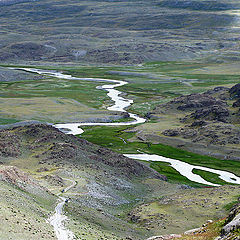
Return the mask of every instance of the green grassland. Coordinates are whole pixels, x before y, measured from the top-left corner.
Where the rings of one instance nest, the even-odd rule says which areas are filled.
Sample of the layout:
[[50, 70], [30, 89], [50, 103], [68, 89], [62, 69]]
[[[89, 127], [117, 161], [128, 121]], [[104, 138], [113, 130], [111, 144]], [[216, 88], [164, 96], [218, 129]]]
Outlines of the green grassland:
[[[128, 94], [127, 97], [134, 100], [134, 104], [130, 108], [130, 110], [139, 114], [143, 115], [150, 111], [157, 105], [168, 101], [177, 96], [205, 91], [216, 86], [231, 86], [239, 81], [240, 74], [208, 74], [198, 73], [205, 68], [216, 68], [217, 64], [178, 62], [157, 62], [153, 63], [148, 63], [138, 66], [104, 66], [100, 67], [92, 66], [57, 66], [53, 67], [45, 66], [38, 66], [42, 69], [63, 71], [65, 73], [70, 74], [76, 77], [93, 77], [110, 79], [125, 80], [130, 83], [118, 89]], [[7, 98], [11, 97], [18, 98], [49, 97], [66, 98], [70, 98], [75, 100], [90, 107], [98, 109], [104, 109], [104, 106], [109, 105], [110, 102], [104, 91], [95, 88], [102, 83], [71, 80], [59, 80], [52, 78], [46, 78], [41, 80], [13, 82], [9, 83], [4, 82], [0, 84], [0, 91], [1, 97]], [[127, 73], [129, 75], [119, 75], [117, 72]], [[224, 67], [229, 68], [229, 64]], [[135, 74], [144, 74], [139, 76]], [[17, 66], [20, 67], [27, 67], [25, 66]]]
[[[183, 161], [194, 165], [203, 166], [215, 169], [224, 170], [232, 172], [239, 176], [240, 174], [239, 163], [238, 161], [222, 160], [207, 156], [200, 155], [176, 148], [169, 146], [161, 144], [157, 144], [138, 142], [134, 142], [128, 141], [134, 134], [134, 132], [131, 132], [131, 128], [125, 127], [107, 127], [98, 126], [94, 127], [84, 127], [85, 132], [82, 135], [82, 137], [93, 143], [109, 148], [120, 153], [139, 153], [138, 151], [151, 154], [156, 154], [174, 159], [178, 159]], [[194, 186], [203, 186], [200, 184], [193, 183], [184, 177], [182, 176], [167, 163], [157, 162], [151, 162], [150, 167], [167, 176], [170, 182], [178, 183], [179, 182], [187, 184]], [[225, 182], [215, 176], [214, 175], [214, 180], [212, 174], [207, 172], [203, 172], [198, 170], [198, 174], [207, 180], [211, 182], [212, 181], [218, 184], [226, 184]], [[125, 142], [122, 140], [123, 138]]]
[[[217, 86], [231, 86], [239, 81], [240, 75], [222, 74], [208, 74], [198, 73], [207, 68], [213, 68], [215, 72], [218, 64], [209, 64], [197, 62], [190, 63], [186, 62], [155, 62], [137, 66], [104, 66], [100, 67], [92, 66], [57, 66], [53, 67], [45, 66], [40, 66], [35, 68], [57, 70], [78, 77], [92, 77], [125, 80], [130, 84], [118, 88], [128, 95], [124, 97], [134, 100], [134, 104], [129, 108], [129, 110], [142, 116], [144, 116], [157, 105], [169, 101], [175, 97], [186, 94], [202, 92]], [[39, 120], [45, 122], [70, 122], [83, 121], [87, 119], [106, 118], [106, 109], [111, 103], [105, 92], [95, 87], [105, 83], [86, 81], [59, 79], [49, 77], [44, 77], [44, 79], [31, 80], [14, 82], [0, 82], [0, 91], [1, 97], [0, 102], [2, 123], [10, 123], [22, 120]], [[225, 161], [184, 151], [179, 149], [160, 144], [143, 143], [136, 139], [135, 131], [128, 127], [102, 127], [84, 127], [85, 132], [82, 137], [96, 144], [110, 148], [115, 151], [122, 153], [135, 153], [141, 151], [148, 153], [153, 153], [172, 158], [182, 160], [189, 163], [218, 169], [227, 170], [239, 175], [239, 163], [235, 161]], [[191, 184], [188, 180], [181, 176], [165, 163], [151, 163], [150, 166], [167, 176], [170, 181], [186, 183]], [[161, 121], [150, 120], [145, 124], [138, 127], [144, 131], [150, 127], [154, 131], [161, 129]], [[200, 175], [210, 180], [213, 176], [210, 174], [201, 172]], [[165, 128], [175, 123], [170, 121], [162, 121]], [[215, 182], [222, 183], [217, 177]], [[131, 137], [136, 142], [128, 141]], [[225, 65], [221, 65], [221, 70]], [[122, 139], [125, 139], [126, 145]]]
[[105, 93], [96, 89], [97, 83], [85, 81], [74, 81], [60, 80], [53, 78], [47, 78], [39, 80], [31, 80], [15, 82], [1, 82], [0, 85], [1, 123], [4, 124], [15, 122], [22, 120], [36, 120], [53, 123], [60, 122], [67, 122], [82, 121], [93, 118], [104, 118], [108, 115], [102, 105], [105, 100], [107, 105], [109, 101]]
[[[31, 174], [53, 193], [58, 193], [63, 187], [51, 184], [45, 179], [47, 175], [73, 179], [77, 182], [77, 186], [64, 195], [71, 198], [71, 204], [67, 205], [65, 210], [70, 219], [67, 226], [81, 239], [122, 239], [118, 236], [124, 236], [126, 231], [137, 239], [143, 239], [152, 235], [184, 231], [192, 227], [197, 227], [210, 218], [215, 218], [223, 217], [226, 213], [225, 205], [236, 201], [236, 197], [239, 190], [237, 186], [223, 186], [223, 188], [210, 189], [200, 184], [194, 183], [182, 176], [165, 162], [142, 162], [169, 178], [167, 182], [149, 179], [142, 182], [138, 179], [134, 179], [134, 191], [130, 193], [126, 191], [119, 191], [111, 186], [111, 195], [114, 191], [119, 198], [127, 199], [129, 203], [113, 207], [110, 203], [102, 204], [95, 211], [96, 205], [86, 206], [86, 203], [94, 203], [94, 198], [90, 200], [85, 194], [89, 186], [101, 187], [101, 183], [109, 184], [109, 176], [105, 175], [108, 169], [81, 167], [75, 171], [74, 164], [79, 164], [77, 160], [71, 160], [73, 165], [67, 164], [47, 162], [41, 164], [41, 168], [47, 168], [43, 172], [39, 171], [39, 160], [36, 156], [49, 148], [49, 142], [43, 142], [40, 148], [34, 149], [30, 155], [24, 149], [20, 158], [4, 162], [18, 167]], [[105, 109], [112, 104], [105, 92], [95, 87], [105, 83], [59, 79], [48, 77], [41, 79], [34, 79], [0, 83], [0, 103], [1, 111], [0, 115], [2, 124], [12, 123], [23, 120], [38, 120], [44, 122], [63, 122], [105, 117], [110, 118], [111, 114]], [[230, 86], [237, 83], [240, 75], [198, 74], [192, 72], [207, 66], [206, 64], [170, 63], [151, 63], [141, 66], [108, 66], [102, 67], [90, 66], [38, 67], [44, 69], [61, 70], [76, 77], [93, 77], [126, 80], [129, 84], [118, 89], [126, 93], [125, 98], [134, 99], [134, 103], [129, 110], [143, 116], [157, 105], [170, 100], [177, 96], [197, 92], [202, 92], [219, 85]], [[239, 161], [222, 160], [207, 156], [200, 155], [162, 144], [154, 144], [149, 141], [143, 142], [137, 138], [136, 128], [132, 126], [120, 127], [104, 127], [100, 126], [90, 127], [85, 126], [83, 134], [79, 137], [101, 146], [109, 148], [118, 153], [143, 153], [156, 154], [190, 163], [190, 164], [229, 171], [240, 175]], [[195, 171], [205, 179], [220, 184], [226, 184], [215, 175], [207, 172]], [[149, 124], [156, 125], [160, 123], [155, 120], [149, 120], [146, 124], [136, 126], [143, 128]], [[27, 136], [23, 143], [27, 145], [35, 140], [34, 136]], [[132, 74], [123, 76], [109, 71], [127, 72]], [[184, 189], [185, 185], [198, 188], [194, 190]], [[139, 216], [139, 221], [137, 224], [131, 214]], [[206, 203], [206, 197], [211, 193], [212, 200]], [[153, 191], [146, 194], [146, 185]], [[196, 197], [196, 202], [191, 202], [192, 196]], [[110, 189], [99, 188], [101, 192]], [[87, 161], [90, 167], [91, 163], [90, 157]], [[70, 183], [64, 181], [64, 187]], [[189, 223], [189, 220], [193, 215], [194, 219]], [[145, 194], [145, 199], [138, 198]], [[145, 75], [137, 76], [137, 72]], [[41, 205], [41, 199], [36, 201]], [[188, 81], [190, 85], [183, 83]], [[95, 179], [96, 175], [100, 180]], [[191, 72], [191, 77], [187, 74]], [[85, 157], [81, 157], [84, 162]]]

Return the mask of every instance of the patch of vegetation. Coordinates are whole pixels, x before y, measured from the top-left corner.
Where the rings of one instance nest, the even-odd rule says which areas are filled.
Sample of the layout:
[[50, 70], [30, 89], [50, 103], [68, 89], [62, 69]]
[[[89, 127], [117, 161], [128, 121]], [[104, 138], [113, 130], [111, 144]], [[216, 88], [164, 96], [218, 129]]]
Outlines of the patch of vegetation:
[[226, 182], [220, 179], [218, 174], [213, 173], [206, 171], [197, 169], [193, 169], [193, 171], [192, 172], [199, 175], [204, 179], [207, 181], [211, 182], [211, 183], [224, 185], [226, 184], [233, 185], [231, 184]]
[[129, 217], [132, 221], [136, 221], [136, 218], [139, 226], [146, 226], [149, 228], [158, 228], [158, 235], [162, 235], [171, 233], [182, 234], [182, 239], [190, 240], [194, 239], [205, 240], [212, 240], [215, 238], [211, 238], [218, 236], [224, 222], [216, 222], [210, 223], [205, 227], [193, 234], [185, 235], [182, 233], [188, 230], [198, 228], [210, 219], [216, 221], [225, 217], [228, 212], [223, 209], [225, 203], [232, 201], [234, 194], [238, 193], [238, 186], [224, 186], [220, 187], [189, 189], [182, 190], [178, 193], [173, 192], [164, 196], [161, 195], [156, 199], [147, 203], [140, 204], [132, 210]]
[[[138, 153], [138, 151], [150, 154], [155, 154], [174, 159], [177, 159], [194, 165], [207, 167], [215, 169], [224, 170], [232, 172], [240, 176], [239, 166], [239, 162], [230, 160], [222, 160], [211, 157], [189, 152], [184, 150], [161, 144], [156, 144], [137, 142], [130, 142], [128, 141], [134, 134], [129, 127], [108, 127], [96, 126], [94, 127], [84, 127], [85, 132], [82, 135], [83, 138], [98, 145], [106, 147], [111, 149], [117, 152], [126, 154], [129, 153]], [[187, 179], [183, 177], [177, 172], [165, 163], [157, 162], [153, 162], [149, 165], [161, 173], [169, 177], [172, 182], [191, 183]], [[217, 178], [215, 174], [205, 173], [203, 172], [199, 175], [212, 179], [214, 183], [221, 184], [225, 184], [227, 183], [221, 180], [222, 179]], [[121, 140], [124, 139], [125, 141]]]
[[46, 224], [46, 218], [53, 212], [56, 201], [56, 198], [52, 195], [48, 194], [44, 194], [44, 196], [40, 196], [38, 192], [34, 194], [29, 193], [3, 181], [0, 181], [0, 205], [1, 223], [0, 230], [2, 239], [31, 239], [35, 238], [40, 239], [55, 239], [55, 235], [53, 229], [50, 224]]
[[6, 118], [0, 118], [0, 125], [3, 124], [3, 125], [7, 124], [11, 124], [19, 122], [20, 121], [16, 119]]
[[[105, 93], [96, 89], [99, 84], [100, 83], [84, 81], [66, 80], [61, 80], [53, 78], [49, 78], [42, 80], [26, 81], [6, 83], [0, 83], [0, 92], [2, 98], [22, 98], [27, 97], [25, 98], [38, 97], [55, 97], [68, 98], [73, 99], [85, 104], [86, 103], [91, 107], [101, 107], [101, 101], [107, 98]], [[94, 99], [90, 100], [89, 98], [90, 93]]]
[[153, 161], [155, 162], [150, 162], [150, 164], [149, 166], [158, 172], [166, 176], [167, 176], [169, 182], [175, 183], [179, 183], [189, 185], [193, 187], [201, 187], [205, 185], [197, 183], [196, 183], [189, 180], [185, 177], [179, 174], [179, 172], [175, 170], [175, 169], [171, 167], [169, 163], [159, 162], [157, 162]]
[[224, 209], [228, 211], [230, 211], [234, 206], [235, 205], [239, 203], [238, 199], [240, 196], [240, 195], [238, 195], [234, 197], [236, 200], [232, 201], [224, 206]]
[[220, 235], [221, 229], [223, 227], [224, 223], [225, 220], [220, 220], [218, 221], [217, 221], [207, 225], [203, 230], [198, 233], [199, 232], [192, 234], [188, 235], [184, 235], [180, 238], [177, 239], [181, 240], [193, 240], [191, 239], [200, 240], [213, 240]]

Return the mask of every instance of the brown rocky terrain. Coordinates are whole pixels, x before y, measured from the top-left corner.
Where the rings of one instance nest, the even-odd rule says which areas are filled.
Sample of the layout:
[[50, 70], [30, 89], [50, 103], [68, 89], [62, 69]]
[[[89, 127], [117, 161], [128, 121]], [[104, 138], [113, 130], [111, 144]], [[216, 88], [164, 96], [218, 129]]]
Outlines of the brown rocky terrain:
[[[163, 106], [162, 107], [167, 111], [176, 108], [177, 111], [180, 111], [187, 115], [178, 120], [186, 124], [184, 128], [163, 131], [163, 134], [167, 136], [180, 136], [184, 138], [190, 138], [194, 142], [204, 141], [213, 144], [225, 145], [228, 144], [240, 144], [240, 130], [237, 126], [240, 120], [239, 117], [239, 108], [235, 107], [236, 103], [239, 99], [238, 92], [240, 88], [240, 84], [237, 84], [230, 89], [224, 88], [216, 88], [212, 91], [208, 91], [201, 94], [194, 94], [177, 98]], [[232, 107], [230, 101], [233, 99]]]
[[239, 17], [232, 11], [239, 9], [239, 2], [235, 0], [203, 1], [194, 0], [170, 1], [156, 0], [146, 1], [128, 1], [124, 0], [114, 1], [101, 1], [93, 0], [89, 1], [65, 0], [60, 1], [46, 0], [39, 1], [31, 0], [0, 0], [0, 21], [4, 27], [1, 33], [2, 37], [0, 43], [0, 62], [41, 61], [62, 62], [87, 62], [131, 64], [142, 63], [146, 61], [172, 61], [205, 57], [214, 61], [217, 59], [231, 61], [239, 60], [239, 47], [236, 43], [239, 39], [237, 28]]
[[34, 155], [32, 156], [38, 160], [39, 166], [46, 164], [49, 165], [53, 164], [58, 167], [68, 164], [74, 168], [77, 168], [80, 164], [92, 166], [97, 169], [99, 164], [101, 164], [107, 168], [111, 167], [115, 174], [119, 175], [123, 175], [128, 177], [133, 176], [152, 176], [166, 181], [166, 178], [140, 163], [129, 159], [120, 154], [111, 151], [107, 149], [93, 144], [83, 139], [71, 135], [67, 135], [61, 132], [57, 129], [49, 125], [39, 124], [20, 127], [15, 127], [11, 130], [7, 129], [0, 130], [1, 141], [0, 142], [0, 155], [3, 163], [7, 158], [15, 157], [20, 158], [27, 152]]
[[[1, 139], [0, 152], [0, 184], [4, 184], [8, 187], [13, 186], [27, 195], [31, 195], [31, 201], [39, 200], [43, 207], [47, 204], [51, 203], [52, 211], [57, 204], [51, 200], [57, 197], [53, 194], [57, 194], [74, 182], [76, 182], [76, 186], [69, 190], [66, 197], [71, 198], [71, 204], [67, 204], [65, 209], [70, 219], [70, 227], [78, 237], [87, 235], [91, 239], [124, 239], [129, 236], [132, 239], [142, 239], [146, 235], [150, 235], [146, 229], [139, 229], [135, 226], [127, 222], [121, 215], [139, 201], [146, 201], [143, 199], [150, 199], [159, 194], [166, 194], [165, 191], [178, 191], [177, 187], [166, 182], [167, 178], [141, 163], [127, 158], [106, 148], [100, 147], [78, 137], [71, 135], [66, 135], [50, 125], [38, 124], [31, 124], [33, 125], [14, 127], [10, 129], [4, 129], [0, 130]], [[3, 239], [13, 238], [15, 233], [7, 232]], [[9, 224], [9, 214], [6, 213], [6, 220], [3, 224]], [[46, 214], [41, 217], [41, 221], [48, 218]], [[24, 239], [30, 239], [29, 234], [35, 234], [31, 231]], [[15, 227], [18, 223], [12, 222], [10, 227]], [[0, 200], [0, 210], [4, 200]], [[153, 181], [155, 184], [148, 184], [147, 181]], [[21, 199], [15, 204], [22, 204]], [[0, 227], [0, 232], [5, 232]], [[52, 227], [46, 224], [48, 229]], [[53, 234], [49, 239], [54, 238]], [[48, 209], [47, 214], [49, 214], [49, 204]], [[16, 215], [18, 218], [18, 213], [16, 210]]]
[[38, 188], [44, 190], [39, 184], [36, 180], [35, 180], [28, 174], [23, 172], [17, 168], [12, 166], [2, 166], [0, 170], [0, 179], [4, 181], [17, 186], [23, 190], [25, 190], [27, 186], [31, 185], [36, 188]]
[[[187, 145], [191, 147], [192, 151], [198, 152], [197, 148], [201, 149], [200, 153], [209, 154], [209, 152], [216, 152], [212, 155], [222, 158], [229, 158], [231, 154], [231, 159], [239, 159], [240, 141], [240, 130], [239, 126], [240, 120], [240, 110], [239, 106], [240, 98], [240, 83], [231, 88], [221, 87], [217, 87], [204, 93], [181, 96], [165, 104], [160, 105], [155, 108], [155, 110], [148, 114], [148, 118], [156, 118], [156, 116], [160, 118], [160, 122], [162, 121], [161, 117], [170, 117], [175, 119], [175, 123], [181, 127], [164, 129], [159, 136], [152, 135], [152, 139], [164, 142], [164, 137], [166, 142], [171, 145], [171, 139], [173, 139], [172, 144], [177, 147]], [[151, 135], [146, 135], [141, 137], [151, 141]], [[220, 151], [217, 154], [217, 149], [221, 146], [222, 151], [225, 149], [225, 154]]]

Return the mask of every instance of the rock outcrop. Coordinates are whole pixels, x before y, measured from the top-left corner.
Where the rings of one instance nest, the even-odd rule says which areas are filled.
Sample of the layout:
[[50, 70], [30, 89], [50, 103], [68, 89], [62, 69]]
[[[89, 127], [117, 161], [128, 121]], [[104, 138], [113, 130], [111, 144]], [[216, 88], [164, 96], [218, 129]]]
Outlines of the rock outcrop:
[[43, 187], [34, 179], [28, 174], [22, 171], [16, 167], [12, 166], [1, 166], [0, 171], [0, 180], [4, 181], [21, 189], [21, 190], [36, 194], [41, 194], [49, 192], [48, 190]]
[[231, 97], [234, 98], [240, 98], [240, 83], [238, 84], [237, 84], [230, 89], [229, 92]]
[[169, 137], [179, 137], [185, 139], [189, 139], [193, 142], [217, 145], [235, 145], [240, 144], [240, 137], [239, 118], [240, 94], [240, 84], [238, 84], [229, 89], [224, 87], [218, 87], [201, 94], [193, 94], [176, 98], [168, 103], [158, 106], [152, 114], [162, 113], [165, 114], [179, 114], [179, 115], [186, 114], [178, 120], [185, 125], [182, 127], [171, 129], [167, 129], [162, 132], [163, 135]]
[[219, 240], [227, 240], [232, 239], [236, 240], [240, 239], [240, 237], [238, 233], [240, 229], [240, 203], [235, 206], [234, 206], [226, 220], [225, 225], [222, 229], [221, 234], [221, 238], [220, 236]]
[[171, 234], [169, 235], [155, 236], [149, 238], [146, 240], [170, 240], [177, 239], [183, 236], [179, 234]]
[[34, 157], [38, 159], [40, 166], [43, 164], [53, 164], [57, 166], [72, 165], [73, 168], [81, 164], [86, 165], [93, 164], [95, 168], [110, 168], [114, 171], [116, 175], [121, 175], [130, 178], [134, 176], [136, 177], [141, 176], [150, 176], [164, 180], [168, 180], [164, 175], [159, 174], [152, 169], [134, 160], [130, 159], [103, 147], [99, 147], [81, 138], [71, 135], [67, 135], [61, 132], [57, 129], [49, 125], [39, 124], [32, 124], [32, 125], [16, 127], [9, 129], [0, 130], [0, 135], [2, 138], [0, 142], [0, 160], [9, 157], [20, 157], [23, 152], [29, 152], [34, 155]]

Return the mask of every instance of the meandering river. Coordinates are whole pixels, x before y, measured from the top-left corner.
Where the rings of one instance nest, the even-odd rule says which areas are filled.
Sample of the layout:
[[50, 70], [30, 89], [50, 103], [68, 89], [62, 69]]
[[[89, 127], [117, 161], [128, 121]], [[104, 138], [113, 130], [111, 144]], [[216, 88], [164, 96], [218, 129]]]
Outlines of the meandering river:
[[[218, 185], [205, 180], [200, 176], [192, 172], [193, 169], [197, 169], [210, 172], [219, 175], [219, 178], [229, 183], [236, 184], [240, 184], [240, 178], [232, 173], [195, 165], [190, 164], [179, 160], [167, 158], [159, 155], [143, 154], [125, 154], [128, 158], [148, 161], [152, 161], [167, 162], [176, 170], [191, 181], [203, 184], [214, 186], [218, 186]], [[105, 84], [96, 88], [101, 89], [107, 91], [107, 94], [114, 103], [112, 106], [108, 107], [108, 110], [112, 111], [127, 112], [126, 108], [127, 108], [133, 104], [133, 100], [124, 98], [121, 96], [122, 92], [115, 89], [116, 88], [128, 84], [128, 82], [119, 80], [115, 80], [99, 78], [82, 78], [74, 77], [70, 75], [55, 71], [43, 70], [31, 68], [18, 68], [21, 70], [54, 77], [61, 79], [75, 80], [84, 81], [90, 81], [107, 82], [112, 84]], [[99, 122], [89, 123], [69, 123], [55, 124], [54, 126], [64, 132], [68, 134], [78, 135], [84, 132], [80, 127], [83, 126], [122, 126], [133, 125], [146, 122], [146, 119], [142, 118], [135, 114], [128, 112], [130, 118], [135, 120], [127, 122], [111, 123], [103, 123]]]
[[[182, 175], [191, 181], [212, 186], [219, 186], [219, 185], [205, 180], [200, 175], [192, 173], [193, 169], [201, 170], [213, 173], [219, 175], [219, 178], [229, 183], [236, 184], [240, 184], [240, 178], [234, 174], [229, 172], [209, 168], [190, 164], [179, 160], [167, 158], [159, 155], [143, 154], [125, 154], [126, 157], [133, 159], [148, 161], [156, 161], [169, 163], [171, 167], [172, 167]], [[74, 77], [70, 75], [54, 71], [43, 70], [30, 68], [18, 68], [21, 70], [54, 77], [61, 79], [75, 80], [84, 81], [94, 81], [111, 83], [96, 87], [98, 88], [107, 91], [107, 95], [115, 103], [107, 109], [111, 111], [127, 112], [127, 108], [133, 104], [133, 100], [127, 99], [121, 96], [122, 92], [115, 89], [116, 88], [127, 84], [129, 83], [125, 81], [115, 80], [96, 78], [80, 78]], [[83, 126], [122, 126], [133, 125], [143, 123], [147, 120], [142, 118], [135, 114], [128, 112], [129, 116], [133, 121], [126, 122], [112, 123], [69, 123], [55, 124], [54, 126], [64, 132], [68, 134], [78, 135], [84, 132], [80, 127]], [[51, 223], [54, 227], [58, 240], [72, 240], [74, 235], [68, 230], [64, 228], [63, 224], [67, 217], [62, 214], [62, 210], [65, 202], [65, 198], [60, 198], [60, 202], [57, 206], [55, 210], [55, 214], [52, 216]]]

